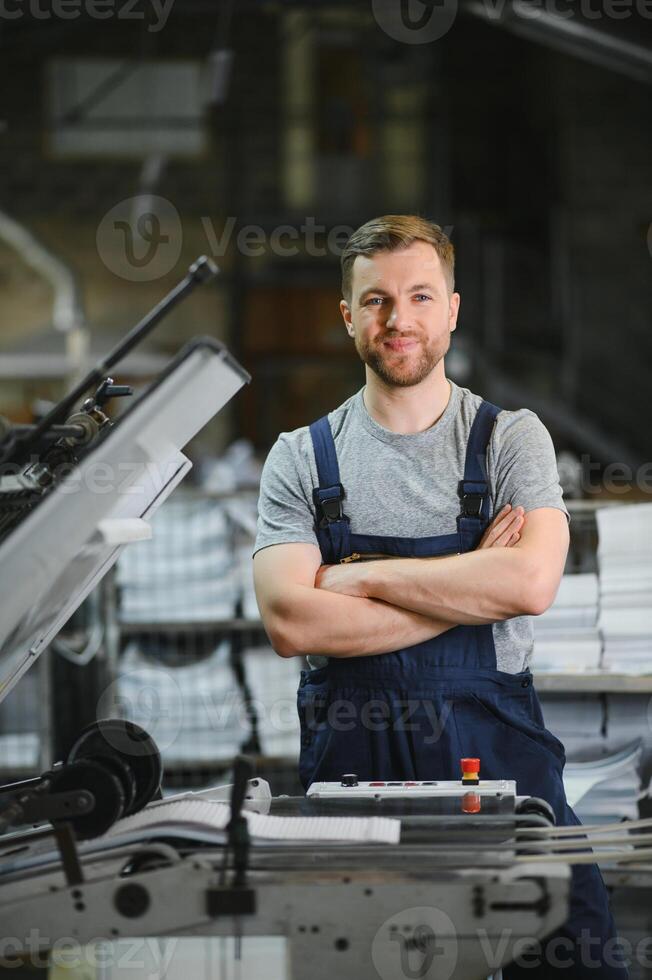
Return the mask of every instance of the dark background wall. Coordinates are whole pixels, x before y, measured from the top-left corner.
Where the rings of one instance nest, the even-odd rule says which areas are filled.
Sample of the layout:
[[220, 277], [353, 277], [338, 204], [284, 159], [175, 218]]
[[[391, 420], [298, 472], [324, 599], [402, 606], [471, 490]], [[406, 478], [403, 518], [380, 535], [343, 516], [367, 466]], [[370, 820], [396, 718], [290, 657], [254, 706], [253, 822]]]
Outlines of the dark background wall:
[[[343, 400], [363, 383], [363, 372], [339, 318], [339, 254], [329, 230], [356, 226], [375, 214], [416, 210], [448, 227], [456, 247], [463, 310], [448, 371], [457, 379], [507, 407], [528, 405], [541, 413], [560, 447], [637, 466], [649, 457], [648, 391], [652, 344], [650, 328], [650, 68], [622, 44], [646, 47], [651, 21], [637, 13], [619, 22], [604, 15], [584, 26], [606, 38], [601, 49], [591, 33], [570, 52], [553, 36], [526, 38], [460, 9], [451, 30], [432, 44], [401, 44], [379, 26], [371, 2], [214, 4], [176, 0], [164, 28], [153, 32], [153, 13], [148, 21], [90, 17], [36, 19], [25, 6], [19, 19], [0, 18], [0, 209], [25, 225], [75, 270], [81, 287], [89, 328], [98, 348], [127, 328], [176, 282], [197, 253], [212, 253], [224, 271], [218, 285], [197, 293], [160, 328], [156, 345], [165, 352], [196, 332], [211, 333], [225, 340], [254, 376], [254, 382], [211, 436], [216, 446], [241, 433], [265, 451], [281, 430], [305, 424]], [[206, 83], [211, 52], [226, 48], [234, 53], [226, 99], [215, 105], [204, 94], [194, 108], [205, 144], [195, 157], [108, 154], [58, 156], [53, 147], [52, 64], [70, 59], [115, 59], [133, 67], [190, 60], [202, 66]], [[183, 238], [173, 267], [147, 281], [132, 281], [116, 272], [97, 231], [111, 207], [145, 190], [169, 201], [179, 216]], [[53, 337], [50, 288], [0, 241], [0, 353], [47, 351]], [[56, 395], [59, 381], [3, 383], [0, 411], [25, 418], [36, 394]], [[256, 225], [264, 243], [258, 256], [235, 240], [246, 225]], [[281, 255], [272, 238], [286, 224], [296, 235], [295, 254]], [[302, 229], [307, 221], [324, 228], [311, 248]], [[99, 127], [82, 102], [75, 126]], [[232, 224], [230, 244], [221, 250], [214, 239]]]

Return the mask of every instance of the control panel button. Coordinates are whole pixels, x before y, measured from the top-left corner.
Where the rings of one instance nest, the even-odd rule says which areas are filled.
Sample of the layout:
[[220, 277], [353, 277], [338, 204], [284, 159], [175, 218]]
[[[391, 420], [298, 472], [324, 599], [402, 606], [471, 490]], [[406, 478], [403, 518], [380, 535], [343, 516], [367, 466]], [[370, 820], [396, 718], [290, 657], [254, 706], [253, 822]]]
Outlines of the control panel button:
[[381, 781], [373, 781], [375, 782], [370, 782], [369, 785], [371, 787], [383, 787], [386, 785], [385, 782]]

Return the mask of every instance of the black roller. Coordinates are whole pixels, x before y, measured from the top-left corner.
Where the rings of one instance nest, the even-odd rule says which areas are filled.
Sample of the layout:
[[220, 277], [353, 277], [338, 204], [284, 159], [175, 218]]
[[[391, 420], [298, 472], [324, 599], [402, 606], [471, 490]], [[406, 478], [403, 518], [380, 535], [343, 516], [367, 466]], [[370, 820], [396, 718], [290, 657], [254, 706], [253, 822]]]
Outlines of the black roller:
[[102, 755], [94, 756], [94, 760], [109, 769], [119, 780], [122, 786], [125, 798], [123, 815], [125, 816], [133, 812], [133, 806], [136, 798], [137, 788], [136, 777], [131, 767], [118, 755], [107, 755]]
[[80, 759], [48, 774], [50, 781], [50, 792], [55, 793], [82, 790], [90, 791], [96, 801], [92, 811], [86, 814], [52, 821], [55, 825], [67, 822], [71, 823], [78, 839], [88, 839], [101, 835], [111, 827], [124, 813], [125, 797], [121, 781], [109, 768], [94, 760]]
[[125, 815], [137, 812], [156, 796], [160, 786], [162, 774], [162, 765], [159, 751], [153, 738], [143, 729], [135, 723], [120, 719], [104, 719], [93, 722], [83, 730], [73, 745], [68, 755], [68, 763], [83, 758], [98, 759], [102, 762], [106, 756], [117, 759], [131, 771], [135, 780], [135, 792], [131, 803], [127, 809]]
[[536, 797], [528, 797], [516, 806], [515, 812], [520, 815], [525, 815], [534, 814], [546, 818], [554, 827], [556, 820], [553, 808], [546, 800]]

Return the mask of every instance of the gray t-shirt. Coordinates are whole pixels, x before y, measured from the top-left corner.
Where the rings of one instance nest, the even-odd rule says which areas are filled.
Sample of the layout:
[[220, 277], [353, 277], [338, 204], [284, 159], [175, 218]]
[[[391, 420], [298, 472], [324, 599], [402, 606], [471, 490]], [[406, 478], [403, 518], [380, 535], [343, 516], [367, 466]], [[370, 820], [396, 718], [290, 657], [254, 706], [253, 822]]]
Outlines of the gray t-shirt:
[[[469, 431], [482, 398], [450, 381], [452, 393], [443, 415], [427, 430], [412, 434], [396, 434], [377, 423], [367, 412], [363, 399], [364, 387], [328, 415], [339, 463], [340, 479], [345, 489], [344, 511], [350, 519], [350, 533], [410, 537], [422, 537], [456, 533], [459, 510], [458, 483], [462, 479]], [[528, 409], [499, 412], [487, 452], [490, 512], [496, 514], [506, 503], [523, 506], [526, 512], [541, 507], [555, 507], [568, 514], [562, 496], [552, 439], [539, 417]], [[318, 485], [316, 464], [308, 425], [280, 434], [269, 453], [263, 469], [258, 508], [258, 522], [254, 553], [263, 548], [280, 543], [307, 542], [319, 545], [314, 528], [313, 488]], [[532, 618], [523, 616], [492, 624], [498, 669], [512, 674], [528, 667], [533, 645]], [[323, 657], [310, 657], [313, 667], [327, 663]]]

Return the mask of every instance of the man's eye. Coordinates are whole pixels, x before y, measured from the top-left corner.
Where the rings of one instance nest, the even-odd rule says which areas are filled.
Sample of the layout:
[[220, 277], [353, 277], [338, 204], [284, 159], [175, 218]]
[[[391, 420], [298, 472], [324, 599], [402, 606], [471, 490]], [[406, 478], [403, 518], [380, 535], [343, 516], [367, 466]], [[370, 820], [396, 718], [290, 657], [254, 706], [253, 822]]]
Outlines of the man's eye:
[[417, 294], [415, 298], [421, 300], [430, 300], [431, 298], [429, 295], [425, 294]]
[[374, 305], [381, 304], [383, 301], [383, 297], [370, 297], [372, 298], [368, 299], [366, 305]]

